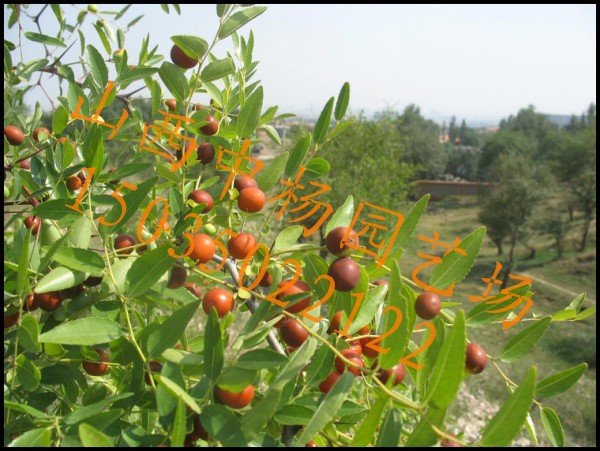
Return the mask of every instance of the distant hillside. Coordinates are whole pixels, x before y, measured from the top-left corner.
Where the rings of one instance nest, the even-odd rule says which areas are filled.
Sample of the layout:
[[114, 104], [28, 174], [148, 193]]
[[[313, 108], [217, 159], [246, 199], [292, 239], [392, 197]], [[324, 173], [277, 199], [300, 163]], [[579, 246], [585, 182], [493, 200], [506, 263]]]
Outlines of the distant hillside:
[[547, 114], [546, 114], [545, 116], [549, 121], [554, 123], [561, 127], [568, 125], [570, 123], [571, 117], [570, 115]]

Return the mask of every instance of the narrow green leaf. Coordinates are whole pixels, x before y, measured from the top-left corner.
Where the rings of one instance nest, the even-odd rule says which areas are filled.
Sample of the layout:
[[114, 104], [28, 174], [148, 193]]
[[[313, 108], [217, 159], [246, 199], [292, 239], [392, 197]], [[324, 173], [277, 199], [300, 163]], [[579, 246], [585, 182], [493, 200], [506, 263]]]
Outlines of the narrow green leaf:
[[313, 133], [314, 139], [316, 144], [321, 144], [325, 139], [330, 126], [331, 121], [331, 117], [334, 104], [334, 97], [331, 97], [326, 104], [319, 117], [316, 123]]
[[454, 398], [460, 387], [464, 372], [466, 349], [466, 333], [465, 316], [463, 311], [459, 310], [456, 315], [454, 323], [451, 332], [447, 335], [437, 358], [435, 366], [432, 373], [431, 380], [426, 390], [427, 396], [427, 400], [432, 402], [436, 407], [440, 408], [447, 407]]
[[[213, 437], [226, 447], [235, 447], [246, 446], [247, 442], [242, 434], [240, 423], [240, 419], [232, 412], [225, 407], [220, 405], [211, 405], [204, 408], [200, 418], [203, 426], [212, 438]], [[264, 422], [260, 429], [264, 426]]]
[[328, 174], [330, 170], [330, 165], [328, 161], [323, 158], [318, 157], [310, 160], [306, 166], [306, 172], [307, 176], [311, 176], [314, 178], [320, 177]]
[[267, 191], [278, 182], [283, 172], [289, 156], [287, 151], [279, 155], [267, 166], [257, 174], [255, 178], [261, 190], [265, 192]]
[[159, 356], [167, 349], [174, 346], [182, 336], [188, 324], [197, 310], [201, 301], [198, 300], [185, 305], [174, 312], [162, 323], [152, 330], [148, 337], [147, 344], [147, 349], [149, 357], [154, 358]]
[[25, 288], [27, 280], [29, 264], [29, 247], [31, 235], [28, 231], [25, 231], [19, 254], [19, 262], [17, 276], [17, 293], [24, 293]]
[[204, 82], [203, 85], [206, 90], [208, 94], [218, 105], [222, 105], [223, 103], [223, 94], [222, 94], [220, 89], [214, 84], [210, 82]]
[[588, 366], [585, 362], [576, 366], [555, 374], [542, 380], [538, 385], [536, 391], [536, 396], [540, 399], [542, 399], [557, 395], [564, 392], [574, 385], [584, 373]]
[[579, 312], [585, 301], [586, 297], [586, 293], [580, 293], [573, 299], [567, 308], [568, 309], [572, 309], [576, 311], [577, 312]]
[[85, 167], [92, 168], [96, 168], [97, 174], [101, 171], [104, 159], [103, 130], [104, 128], [94, 123], [91, 130], [87, 136], [82, 147], [82, 151], [85, 162]]
[[186, 412], [185, 405], [182, 399], [178, 397], [174, 420], [172, 430], [171, 428], [170, 445], [173, 447], [182, 447], [184, 443], [186, 434]]
[[207, 320], [205, 331], [204, 340], [206, 345], [204, 348], [204, 359], [206, 376], [211, 379], [216, 379], [221, 372], [223, 365], [224, 356], [223, 355], [223, 346], [221, 330], [219, 325], [217, 313], [215, 309], [211, 307]]
[[512, 362], [528, 354], [541, 338], [552, 321], [552, 317], [546, 317], [523, 330], [509, 340], [502, 351], [499, 358], [506, 362]]
[[263, 101], [263, 88], [261, 86], [246, 99], [246, 101], [239, 114], [236, 125], [236, 129], [237, 135], [241, 138], [249, 138], [258, 125], [260, 119]]
[[585, 319], [595, 314], [596, 312], [596, 306], [594, 305], [578, 313], [576, 317], [575, 318], [577, 321]]
[[124, 73], [120, 74], [117, 78], [116, 83], [124, 87], [135, 81], [140, 80], [153, 75], [158, 72], [158, 68], [136, 68], [138, 69], [129, 70]]
[[119, 324], [109, 319], [100, 317], [89, 317], [78, 319], [63, 323], [39, 336], [39, 342], [72, 345], [81, 345], [90, 346], [110, 342], [122, 336], [122, 332]]
[[35, 418], [41, 418], [39, 419], [47, 418], [47, 415], [43, 412], [30, 406], [7, 400], [4, 400], [4, 408], [24, 413], [31, 416]]
[[[307, 385], [312, 385], [325, 379], [330, 372], [334, 365], [335, 355], [331, 349], [327, 346], [323, 345], [318, 348], [315, 354], [314, 358], [306, 371], [306, 381]], [[335, 345], [335, 338], [333, 333], [328, 339], [330, 343]]]
[[[92, 228], [93, 225], [91, 220], [84, 214], [71, 223], [67, 237], [67, 243], [72, 247], [83, 249], [88, 249], [90, 244]], [[102, 268], [105, 266], [102, 260]]]
[[343, 403], [350, 392], [354, 381], [354, 377], [351, 372], [346, 371], [337, 381], [319, 406], [313, 417], [309, 423], [304, 429], [294, 444], [294, 446], [303, 446], [321, 431], [330, 421], [334, 419]]
[[231, 34], [264, 12], [268, 8], [265, 6], [253, 6], [235, 13], [228, 18], [219, 29], [218, 34], [218, 38], [223, 39]]
[[88, 44], [87, 48], [88, 56], [88, 61], [92, 77], [94, 81], [101, 90], [103, 90], [106, 88], [108, 81], [108, 70], [102, 56], [94, 46]]
[[349, 195], [343, 205], [337, 209], [327, 224], [325, 232], [326, 236], [332, 230], [337, 227], [343, 226], [347, 227], [351, 225], [350, 224], [354, 215], [354, 209], [353, 196]]
[[282, 425], [286, 425], [295, 426], [295, 425], [306, 426], [314, 414], [314, 410], [308, 408], [303, 406], [297, 405], [286, 405], [275, 414], [274, 419], [276, 421]]
[[347, 110], [349, 104], [350, 96], [350, 84], [347, 82], [345, 82], [341, 89], [336, 102], [334, 116], [337, 121], [340, 121], [344, 116]]
[[376, 447], [397, 447], [399, 443], [402, 429], [401, 413], [399, 409], [395, 408], [390, 408], [388, 411], [378, 436]]
[[41, 373], [38, 367], [24, 354], [20, 354], [16, 359], [15, 370], [15, 382], [25, 390], [31, 392], [36, 391], [39, 386], [41, 379]]
[[45, 293], [55, 291], [59, 291], [64, 289], [73, 287], [83, 282], [88, 276], [85, 272], [77, 271], [63, 267], [57, 267], [47, 274], [40, 280], [35, 288], [35, 293]]
[[569, 320], [575, 318], [577, 314], [576, 310], [572, 309], [564, 309], [566, 310], [561, 310], [555, 313], [552, 317], [552, 321], [564, 321]]
[[244, 353], [235, 364], [240, 368], [247, 369], [266, 369], [280, 366], [288, 362], [287, 357], [268, 349], [261, 349]]
[[[385, 354], [380, 356], [380, 363], [383, 369], [389, 369], [396, 365], [401, 358], [406, 355], [406, 348], [413, 331], [416, 318], [414, 307], [415, 294], [409, 287], [405, 286], [402, 282], [398, 261], [392, 261], [390, 277], [390, 285], [387, 295], [387, 306], [394, 307], [398, 309], [402, 314], [402, 319], [397, 329], [380, 342], [380, 347], [387, 349], [391, 349]], [[397, 320], [395, 312], [389, 311], [384, 315], [380, 330], [382, 332], [386, 332], [391, 330]]]
[[61, 40], [45, 35], [33, 32], [25, 32], [24, 34], [27, 39], [33, 42], [41, 43], [47, 45], [62, 47], [67, 47], [65, 43]]
[[348, 330], [348, 335], [353, 335], [363, 327], [371, 322], [377, 313], [386, 296], [387, 290], [386, 286], [379, 286], [375, 288], [368, 290], [353, 321]]
[[431, 195], [427, 194], [414, 204], [414, 205], [408, 214], [405, 218], [401, 228], [397, 236], [394, 246], [398, 246], [402, 247], [412, 235], [416, 227], [428, 204], [430, 196]]
[[540, 415], [542, 423], [550, 441], [554, 447], [565, 447], [565, 439], [561, 422], [559, 417], [554, 410], [548, 407], [543, 407], [540, 411]]
[[168, 378], [160, 374], [156, 373], [152, 375], [164, 389], [177, 399], [183, 401], [190, 409], [196, 413], [200, 413], [200, 408], [194, 399], [181, 387], [176, 383]]
[[176, 100], [183, 101], [187, 94], [189, 89], [187, 80], [182, 69], [169, 62], [163, 62], [159, 70], [159, 76], [167, 88], [175, 98]]
[[93, 25], [96, 30], [105, 49], [107, 53], [107, 54], [111, 55], [112, 53], [111, 45], [103, 28], [94, 23]]
[[134, 393], [127, 392], [121, 394], [112, 396], [92, 404], [81, 407], [63, 417], [63, 422], [67, 425], [74, 425], [93, 417], [97, 415], [109, 406], [118, 401], [124, 399], [131, 397]]
[[370, 410], [361, 424], [356, 430], [356, 433], [351, 444], [354, 447], [364, 447], [373, 442], [376, 430], [379, 426], [382, 416], [388, 400], [388, 395], [384, 393], [379, 393], [376, 400], [372, 405]]
[[[96, 276], [102, 274], [104, 269], [104, 260], [95, 252], [86, 249], [74, 248], [59, 248], [54, 254], [53, 259], [59, 263], [71, 269], [77, 269]], [[87, 219], [84, 215], [83, 218]]]
[[457, 252], [453, 251], [443, 257], [442, 263], [438, 264], [433, 271], [430, 280], [430, 285], [443, 290], [449, 287], [453, 284], [458, 284], [468, 275], [478, 255], [482, 243], [486, 233], [486, 228], [482, 226], [477, 229], [459, 243], [458, 249], [463, 249], [466, 253], [466, 257]]
[[151, 251], [144, 252], [141, 257], [137, 258], [130, 269], [127, 274], [127, 291], [130, 296], [135, 297], [139, 296], [152, 288], [155, 283], [173, 266], [174, 260], [168, 253], [169, 246], [165, 245]]
[[190, 57], [195, 59], [202, 60], [208, 49], [208, 44], [205, 40], [197, 36], [183, 35], [172, 36], [170, 39]]
[[235, 66], [233, 60], [230, 58], [226, 58], [217, 60], [210, 63], [203, 69], [200, 76], [203, 82], [217, 80], [228, 75], [232, 74], [235, 70]]
[[88, 447], [101, 447], [110, 448], [114, 446], [113, 442], [104, 434], [92, 426], [85, 423], [80, 424], [78, 429], [79, 437], [83, 446]]
[[41, 448], [50, 447], [52, 436], [52, 428], [38, 428], [27, 431], [20, 435], [7, 446], [12, 447], [37, 447]]
[[510, 396], [500, 409], [487, 425], [483, 432], [482, 441], [483, 446], [492, 446], [499, 447], [508, 446], [521, 430], [524, 424], [527, 414], [532, 403], [535, 391], [537, 371], [535, 367], [531, 367], [518, 389], [513, 393]]
[[35, 207], [32, 211], [33, 214], [42, 218], [59, 220], [69, 216], [79, 216], [82, 214], [67, 207], [64, 204], [73, 205], [73, 201], [69, 199], [57, 199], [55, 200], [49, 200], [42, 203]]
[[282, 143], [281, 138], [278, 133], [277, 131], [273, 126], [269, 125], [263, 125], [259, 128], [263, 130], [264, 130], [271, 140], [275, 143], [279, 145], [283, 144]]
[[290, 177], [294, 176], [299, 169], [310, 147], [312, 140], [312, 135], [309, 133], [300, 138], [291, 153], [285, 169], [285, 176]]

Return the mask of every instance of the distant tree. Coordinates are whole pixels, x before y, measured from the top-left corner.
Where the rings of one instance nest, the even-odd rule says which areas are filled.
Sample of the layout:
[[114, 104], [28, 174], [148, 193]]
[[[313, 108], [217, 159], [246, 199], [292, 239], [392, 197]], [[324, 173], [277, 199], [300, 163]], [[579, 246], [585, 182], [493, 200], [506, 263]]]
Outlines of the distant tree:
[[404, 113], [396, 118], [395, 122], [401, 143], [404, 149], [403, 160], [407, 163], [416, 166], [418, 178], [439, 178], [443, 173], [446, 166], [446, 162], [447, 156], [443, 146], [439, 141], [440, 127], [434, 122], [425, 118], [421, 115], [419, 107], [413, 104], [405, 108]]
[[449, 143], [446, 147], [447, 157], [447, 165], [444, 173], [467, 180], [472, 181], [477, 179], [477, 174], [478, 162], [481, 152], [479, 148], [470, 146], [454, 146]]
[[485, 180], [494, 181], [491, 171], [494, 166], [502, 155], [509, 154], [520, 155], [525, 156], [533, 160], [535, 153], [535, 145], [534, 141], [523, 133], [518, 131], [514, 131], [502, 129], [497, 132], [489, 136], [482, 148], [480, 157], [478, 163], [478, 176], [480, 180]]
[[554, 244], [559, 258], [562, 257], [564, 250], [564, 245], [566, 236], [571, 226], [571, 220], [561, 212], [553, 211], [549, 214], [537, 219], [536, 229], [543, 233], [551, 236], [554, 240]]
[[500, 255], [503, 251], [503, 243], [507, 238], [509, 245], [508, 266], [513, 267], [515, 259], [514, 251], [517, 243], [522, 235], [535, 207], [543, 197], [548, 177], [543, 167], [537, 165], [526, 155], [510, 152], [499, 156], [497, 162], [491, 171], [494, 182], [490, 188], [481, 198], [481, 209], [479, 215], [480, 221], [488, 227], [488, 232], [498, 249]]

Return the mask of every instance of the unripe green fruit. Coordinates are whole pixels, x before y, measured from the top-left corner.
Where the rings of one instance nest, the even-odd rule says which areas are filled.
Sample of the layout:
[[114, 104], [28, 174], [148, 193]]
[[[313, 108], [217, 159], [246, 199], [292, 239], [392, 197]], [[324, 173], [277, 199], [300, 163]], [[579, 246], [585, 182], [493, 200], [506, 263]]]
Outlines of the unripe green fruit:
[[98, 8], [97, 4], [89, 4], [87, 8], [88, 11], [92, 13], [94, 13], [98, 12]]
[[10, 192], [9, 188], [5, 185], [4, 186], [4, 199], [8, 199], [10, 196]]

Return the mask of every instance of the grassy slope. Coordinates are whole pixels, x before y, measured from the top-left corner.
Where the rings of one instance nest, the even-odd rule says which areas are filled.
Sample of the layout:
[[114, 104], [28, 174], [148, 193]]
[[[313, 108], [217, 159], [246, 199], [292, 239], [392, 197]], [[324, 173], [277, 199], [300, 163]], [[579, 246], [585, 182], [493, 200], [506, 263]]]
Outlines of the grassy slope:
[[[596, 372], [595, 368], [596, 352], [596, 319], [594, 315], [581, 323], [553, 323], [542, 339], [527, 358], [512, 364], [500, 364], [501, 368], [515, 381], [520, 381], [528, 367], [535, 362], [537, 366], [540, 379], [583, 362], [588, 362], [590, 368], [576, 386], [563, 394], [545, 401], [544, 405], [554, 408], [562, 420], [568, 444], [591, 445], [596, 443], [595, 427], [596, 423]], [[531, 311], [537, 314], [548, 314], [564, 308], [578, 292], [587, 292], [586, 307], [596, 302], [596, 235], [594, 222], [587, 251], [576, 253], [572, 244], [580, 234], [581, 222], [577, 217], [568, 239], [564, 257], [558, 259], [549, 239], [545, 237], [536, 237], [530, 242], [538, 251], [534, 259], [526, 259], [529, 252], [520, 246], [517, 250], [519, 261], [511, 273], [517, 275], [529, 274], [533, 278], [534, 306]], [[418, 240], [417, 235], [431, 237], [436, 230], [442, 242], [452, 242], [456, 236], [463, 238], [479, 225], [477, 218], [477, 203], [475, 198], [461, 198], [431, 203], [411, 242], [407, 247], [401, 260], [401, 269], [408, 278], [413, 269], [423, 261], [417, 256], [417, 252], [425, 252], [428, 244]], [[470, 274], [455, 290], [452, 301], [462, 301], [466, 310], [475, 305], [468, 300], [468, 295], [482, 295], [486, 285], [480, 279], [491, 276], [498, 258], [497, 251], [491, 240], [486, 239], [477, 262]], [[483, 346], [492, 355], [498, 355], [507, 341], [528, 324], [522, 323], [507, 331], [503, 331], [498, 323], [479, 329], [469, 329], [469, 337]], [[504, 400], [508, 393], [498, 372], [491, 364], [481, 376], [467, 378], [466, 385], [473, 394], [482, 388], [489, 399]], [[541, 441], [545, 438], [538, 411], [534, 411], [534, 420]]]

